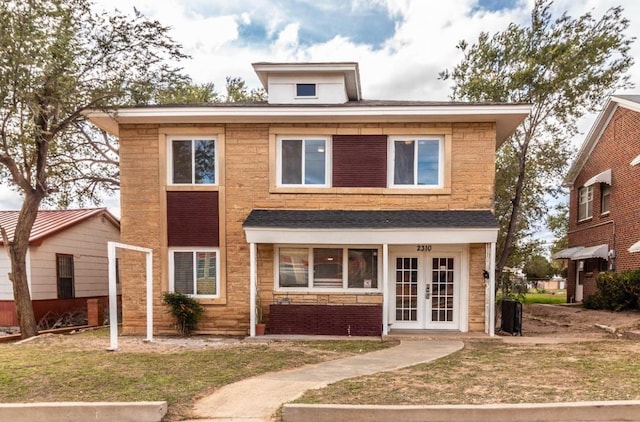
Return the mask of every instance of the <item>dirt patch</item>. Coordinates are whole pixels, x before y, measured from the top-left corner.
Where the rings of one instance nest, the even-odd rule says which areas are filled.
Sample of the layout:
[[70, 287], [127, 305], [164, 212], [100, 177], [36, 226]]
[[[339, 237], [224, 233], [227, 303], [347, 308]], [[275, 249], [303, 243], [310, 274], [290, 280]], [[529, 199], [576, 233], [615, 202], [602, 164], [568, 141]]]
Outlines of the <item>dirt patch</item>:
[[617, 312], [594, 310], [587, 310], [577, 305], [555, 305], [533, 304], [524, 306], [522, 326], [523, 336], [541, 336], [560, 337], [564, 336], [596, 338], [600, 337], [623, 336], [625, 332], [640, 329], [640, 311], [631, 311]]

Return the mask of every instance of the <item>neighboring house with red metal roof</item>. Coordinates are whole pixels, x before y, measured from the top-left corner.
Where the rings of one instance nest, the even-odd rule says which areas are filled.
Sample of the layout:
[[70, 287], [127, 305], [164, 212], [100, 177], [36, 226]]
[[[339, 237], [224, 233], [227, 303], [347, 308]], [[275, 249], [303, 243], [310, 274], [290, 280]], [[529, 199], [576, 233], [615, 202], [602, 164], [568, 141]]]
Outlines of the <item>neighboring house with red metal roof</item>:
[[640, 207], [640, 95], [616, 95], [609, 99], [586, 138], [565, 179], [565, 185], [570, 188], [568, 248], [553, 255], [554, 259], [568, 259], [567, 296], [569, 301], [581, 302], [596, 292], [596, 277], [599, 272], [608, 270], [618, 272], [640, 268]]
[[[27, 271], [30, 290], [37, 322], [46, 315], [61, 315], [66, 313], [86, 310], [86, 299], [97, 298], [106, 304], [108, 288], [107, 242], [120, 240], [120, 222], [105, 208], [60, 210], [40, 210], [32, 228], [27, 256]], [[8, 277], [10, 270], [10, 261], [5, 251], [2, 239], [0, 240], [0, 326], [13, 326], [17, 325], [12, 285]], [[8, 238], [12, 240], [19, 213], [19, 211], [0, 211], [0, 224], [7, 232]]]
[[[92, 122], [120, 138], [122, 242], [153, 249], [154, 332], [174, 332], [174, 322], [161, 303], [161, 292], [174, 291], [194, 296], [206, 309], [198, 331], [222, 334], [254, 334], [256, 319], [263, 318], [271, 334], [386, 335], [392, 331], [411, 330], [493, 333], [495, 251], [498, 227], [494, 214], [495, 151], [530, 113], [530, 104], [363, 100], [358, 63], [255, 63], [253, 67], [269, 95], [268, 102], [171, 105], [120, 108], [113, 113], [94, 111], [87, 114]], [[146, 329], [146, 271], [143, 255], [122, 251], [123, 333], [144, 333]]]

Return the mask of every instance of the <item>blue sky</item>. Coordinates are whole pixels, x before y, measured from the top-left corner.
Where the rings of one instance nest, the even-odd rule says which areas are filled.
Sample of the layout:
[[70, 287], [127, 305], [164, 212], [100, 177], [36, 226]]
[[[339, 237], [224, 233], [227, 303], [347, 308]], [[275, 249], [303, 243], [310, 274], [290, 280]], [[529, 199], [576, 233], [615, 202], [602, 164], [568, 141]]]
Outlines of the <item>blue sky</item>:
[[[455, 46], [461, 40], [475, 41], [481, 31], [493, 33], [504, 29], [512, 22], [523, 24], [528, 22], [534, 0], [232, 0], [96, 0], [96, 6], [107, 10], [115, 8], [132, 14], [134, 7], [147, 16], [172, 27], [172, 35], [192, 58], [183, 63], [185, 71], [197, 82], [214, 82], [218, 90], [224, 89], [226, 75], [243, 77], [251, 88], [260, 86], [250, 63], [262, 61], [359, 61], [364, 99], [400, 99], [447, 100], [451, 88], [447, 82], [438, 79], [438, 72], [454, 67], [462, 58]], [[558, 16], [565, 11], [573, 17], [589, 11], [599, 17], [606, 9], [621, 4], [631, 22], [630, 35], [640, 35], [640, 3], [636, 0], [556, 0], [553, 6], [553, 15]], [[18, 209], [21, 203], [19, 196], [0, 186], [0, 209]], [[640, 64], [636, 64], [632, 71], [632, 79], [639, 88], [626, 94], [640, 92]], [[579, 122], [581, 130], [586, 134], [596, 116], [588, 116]], [[118, 215], [118, 198], [105, 198], [105, 203]], [[631, 53], [640, 58], [640, 45], [636, 44]], [[585, 137], [582, 133], [574, 142], [578, 146]]]

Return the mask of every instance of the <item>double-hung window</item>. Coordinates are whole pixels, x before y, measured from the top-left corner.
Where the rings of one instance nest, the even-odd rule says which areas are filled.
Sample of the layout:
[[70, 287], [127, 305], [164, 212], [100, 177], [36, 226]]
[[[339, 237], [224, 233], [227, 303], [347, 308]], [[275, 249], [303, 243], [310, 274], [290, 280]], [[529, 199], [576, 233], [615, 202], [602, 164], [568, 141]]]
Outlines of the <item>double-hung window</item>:
[[592, 186], [587, 186], [589, 187], [584, 187], [579, 190], [579, 205], [578, 220], [583, 220], [587, 219], [592, 218], [593, 214], [593, 190]]
[[390, 139], [389, 187], [418, 187], [437, 188], [443, 186], [444, 162], [444, 137], [438, 136], [420, 136], [416, 137], [394, 137]]
[[599, 186], [601, 186], [601, 214], [604, 214], [609, 213], [610, 209], [610, 192], [611, 188], [608, 184], [604, 183], [603, 183]]
[[217, 249], [197, 249], [193, 250], [180, 248], [170, 251], [170, 291], [192, 296], [214, 298], [219, 297], [219, 270], [218, 259], [219, 253]]
[[329, 158], [330, 140], [326, 137], [315, 137], [283, 137], [278, 140], [278, 184], [281, 186], [312, 186], [323, 187], [328, 186], [330, 156]]
[[378, 249], [363, 248], [333, 247], [312, 248], [308, 247], [283, 247], [278, 249], [278, 276], [277, 287], [284, 289], [294, 288], [315, 289], [378, 289]]
[[169, 149], [170, 165], [169, 184], [176, 185], [213, 185], [217, 183], [216, 146], [216, 139], [213, 137], [172, 137], [169, 141]]

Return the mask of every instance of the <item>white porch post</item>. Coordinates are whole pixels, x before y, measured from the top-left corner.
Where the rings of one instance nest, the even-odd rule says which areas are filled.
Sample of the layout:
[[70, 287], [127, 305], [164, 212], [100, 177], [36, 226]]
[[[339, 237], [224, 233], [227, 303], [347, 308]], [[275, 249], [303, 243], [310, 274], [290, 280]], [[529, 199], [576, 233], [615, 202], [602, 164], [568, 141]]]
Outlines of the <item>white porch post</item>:
[[250, 243], [249, 247], [250, 257], [250, 337], [255, 337], [256, 313], [257, 280], [257, 252], [256, 243]]
[[489, 333], [490, 337], [495, 335], [495, 301], [496, 281], [495, 277], [496, 265], [496, 243], [492, 241], [490, 248], [490, 270], [489, 268], [490, 292], [489, 296], [490, 298], [490, 310]]
[[147, 333], [146, 341], [153, 342], [153, 273], [152, 254], [147, 252], [146, 257], [146, 307], [147, 313], [146, 317], [147, 325], [146, 333]]
[[388, 273], [389, 264], [388, 261], [389, 257], [388, 250], [388, 244], [384, 243], [382, 251], [382, 285], [383, 299], [382, 322], [383, 325], [382, 330], [382, 335], [388, 335], [389, 327], [388, 320], [389, 322], [389, 297], [388, 284], [389, 280]]
[[110, 345], [109, 350], [114, 351], [118, 349], [118, 331], [117, 308], [117, 297], [116, 274], [116, 242], [108, 242], [108, 275], [109, 289], [108, 287], [109, 295], [109, 312], [110, 334]]

